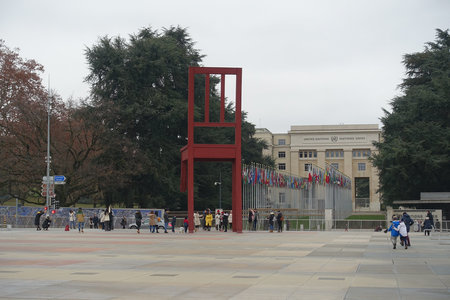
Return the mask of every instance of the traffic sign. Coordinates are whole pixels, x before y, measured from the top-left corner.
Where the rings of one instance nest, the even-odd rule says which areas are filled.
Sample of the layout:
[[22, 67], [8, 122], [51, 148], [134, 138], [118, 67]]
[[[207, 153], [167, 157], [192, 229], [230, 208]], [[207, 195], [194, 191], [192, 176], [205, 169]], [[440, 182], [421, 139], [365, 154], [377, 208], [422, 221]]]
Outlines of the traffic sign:
[[56, 175], [55, 174], [54, 179], [55, 184], [65, 184], [65, 181], [66, 179], [64, 175]]
[[[54, 191], [49, 191], [49, 197], [56, 197], [56, 193], [55, 195]], [[41, 196], [46, 197], [47, 193], [45, 190], [43, 191], [41, 191]]]
[[53, 183], [54, 179], [54, 176], [50, 176], [46, 177], [48, 176], [43, 176], [43, 183], [47, 183], [48, 182]]

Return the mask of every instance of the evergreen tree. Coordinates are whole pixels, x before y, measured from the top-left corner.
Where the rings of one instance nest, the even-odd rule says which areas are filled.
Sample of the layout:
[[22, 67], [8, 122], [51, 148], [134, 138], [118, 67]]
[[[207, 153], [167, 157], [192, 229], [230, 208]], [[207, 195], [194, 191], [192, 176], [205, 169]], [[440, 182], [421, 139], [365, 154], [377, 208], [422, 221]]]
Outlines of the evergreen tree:
[[427, 43], [423, 52], [404, 55], [403, 62], [406, 68], [406, 77], [400, 86], [403, 92], [401, 96], [397, 97], [391, 102], [392, 112], [384, 111], [385, 115], [381, 120], [383, 124], [382, 135], [382, 142], [375, 144], [380, 152], [373, 157], [373, 163], [379, 170], [381, 195], [385, 204], [389, 205], [395, 200], [420, 199], [420, 192], [448, 192], [450, 172], [450, 38], [448, 29], [444, 31], [437, 29], [436, 41]]
[[[110, 166], [110, 172], [100, 175], [100, 186], [107, 204], [118, 202], [130, 206], [136, 203], [143, 207], [167, 207], [173, 210], [186, 210], [186, 195], [179, 192], [180, 162], [180, 149], [187, 144], [187, 131], [188, 70], [190, 66], [200, 66], [202, 57], [184, 28], [172, 27], [159, 32], [145, 27], [127, 41], [119, 37], [115, 38], [104, 37], [94, 46], [85, 50], [90, 70], [87, 80], [91, 85], [92, 101], [90, 109], [94, 110], [98, 126], [104, 128], [101, 141], [103, 152], [96, 163]], [[198, 194], [196, 201], [196, 207], [206, 206], [215, 193], [213, 183], [217, 174], [215, 164], [196, 166], [196, 187]], [[255, 141], [252, 137], [253, 126], [244, 121], [243, 147], [251, 159], [261, 159], [262, 143]], [[230, 131], [218, 131], [201, 135], [199, 142], [215, 142], [230, 139]], [[211, 77], [211, 115], [217, 115], [220, 108], [216, 86], [218, 79]], [[196, 95], [196, 103], [200, 105], [205, 83], [199, 77], [195, 87], [200, 91]], [[227, 104], [226, 118], [233, 114], [233, 107]], [[200, 108], [196, 110], [196, 118], [201, 118], [203, 113]]]

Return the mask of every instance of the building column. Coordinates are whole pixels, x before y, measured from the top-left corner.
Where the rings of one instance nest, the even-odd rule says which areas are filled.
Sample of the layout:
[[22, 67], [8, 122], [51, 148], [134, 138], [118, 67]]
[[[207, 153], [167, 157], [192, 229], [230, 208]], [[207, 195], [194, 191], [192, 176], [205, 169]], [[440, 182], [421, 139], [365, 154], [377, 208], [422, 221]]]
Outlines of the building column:
[[351, 195], [352, 201], [352, 211], [355, 211], [355, 179], [353, 175], [353, 149], [349, 148], [345, 148], [343, 149], [344, 153], [344, 160], [343, 173], [350, 177], [352, 181]]

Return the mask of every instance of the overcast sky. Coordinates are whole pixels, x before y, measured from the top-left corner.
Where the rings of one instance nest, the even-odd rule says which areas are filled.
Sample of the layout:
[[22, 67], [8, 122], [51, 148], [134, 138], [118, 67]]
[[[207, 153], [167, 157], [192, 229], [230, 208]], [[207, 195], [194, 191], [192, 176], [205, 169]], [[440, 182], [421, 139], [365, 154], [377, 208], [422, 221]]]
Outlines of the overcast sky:
[[160, 0], [156, 1], [70, 0], [0, 0], [0, 37], [10, 49], [19, 48], [22, 58], [34, 59], [45, 67], [43, 82], [46, 86], [50, 75], [51, 88], [59, 93], [64, 99], [89, 96], [89, 86], [83, 81], [88, 72], [84, 51], [88, 47], [92, 47], [103, 35], [127, 37], [142, 28], [150, 26], [154, 29], [173, 26], [185, 27], [201, 53], [205, 55], [203, 66], [243, 67], [243, 108], [248, 114], [248, 120], [258, 127], [264, 127], [275, 133], [287, 132], [292, 125], [367, 124], [381, 124], [382, 108], [390, 109], [389, 102], [401, 92], [397, 87], [406, 73], [401, 61], [404, 54], [423, 51], [425, 43], [435, 40], [435, 28], [446, 29], [450, 28], [450, 0], [384, 0], [370, 1], [356, 0], [264, 1]]

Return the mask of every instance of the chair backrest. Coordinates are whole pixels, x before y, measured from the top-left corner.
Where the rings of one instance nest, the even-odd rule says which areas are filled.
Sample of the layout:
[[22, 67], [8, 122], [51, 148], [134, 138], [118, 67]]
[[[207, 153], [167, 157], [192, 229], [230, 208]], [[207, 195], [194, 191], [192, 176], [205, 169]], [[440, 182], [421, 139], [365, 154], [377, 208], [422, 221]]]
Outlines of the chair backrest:
[[[237, 147], [241, 147], [241, 127], [242, 123], [241, 102], [242, 76], [242, 68], [208, 67], [189, 67], [189, 83], [188, 106], [188, 147], [195, 145], [194, 136], [194, 131], [196, 127], [234, 127], [234, 137], [235, 135], [234, 145]], [[194, 117], [195, 105], [194, 101], [195, 97], [195, 74], [201, 74], [205, 75], [204, 108], [204, 119], [200, 122], [195, 122]], [[210, 119], [210, 81], [211, 75], [220, 75], [220, 112], [219, 121], [213, 122]], [[235, 117], [233, 122], [229, 122], [225, 120], [225, 101], [226, 97], [225, 93], [226, 89], [225, 82], [226, 75], [235, 75]]]

